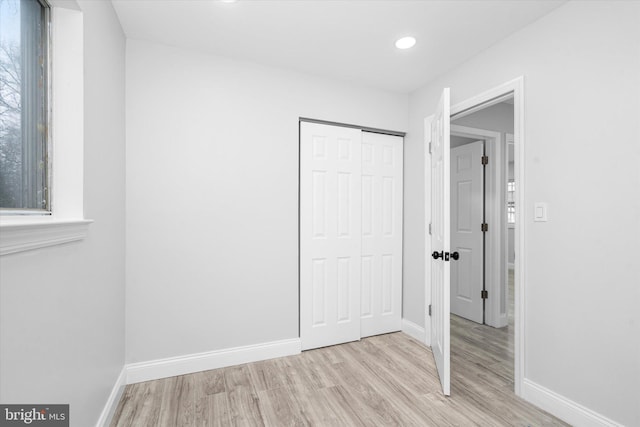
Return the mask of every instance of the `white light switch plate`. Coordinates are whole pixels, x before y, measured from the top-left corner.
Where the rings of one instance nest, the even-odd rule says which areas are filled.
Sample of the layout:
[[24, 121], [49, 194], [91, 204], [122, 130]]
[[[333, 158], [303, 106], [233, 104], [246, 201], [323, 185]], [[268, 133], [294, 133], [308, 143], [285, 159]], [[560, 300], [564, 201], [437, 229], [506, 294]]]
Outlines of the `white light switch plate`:
[[548, 220], [548, 207], [547, 203], [541, 202], [535, 202], [534, 207], [534, 221], [537, 222], [547, 222]]

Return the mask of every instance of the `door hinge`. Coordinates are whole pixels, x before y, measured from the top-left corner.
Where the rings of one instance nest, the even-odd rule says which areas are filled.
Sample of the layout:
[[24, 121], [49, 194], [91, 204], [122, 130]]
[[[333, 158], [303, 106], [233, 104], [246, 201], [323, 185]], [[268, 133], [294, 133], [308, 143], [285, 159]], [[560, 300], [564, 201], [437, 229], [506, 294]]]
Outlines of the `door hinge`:
[[483, 299], [487, 299], [488, 297], [488, 291], [486, 290], [482, 290], [481, 293], [481, 298]]
[[482, 223], [481, 226], [481, 231], [483, 232], [487, 232], [488, 230], [488, 224], [486, 223]]
[[487, 165], [489, 160], [488, 156], [484, 155], [483, 155], [481, 159], [482, 165]]
[[432, 151], [432, 144], [430, 141], [428, 147], [428, 151], [431, 155]]
[[431, 303], [428, 307], [428, 315], [431, 316], [432, 314], [432, 307]]
[[432, 233], [432, 223], [429, 223], [428, 228], [429, 235], [433, 234]]

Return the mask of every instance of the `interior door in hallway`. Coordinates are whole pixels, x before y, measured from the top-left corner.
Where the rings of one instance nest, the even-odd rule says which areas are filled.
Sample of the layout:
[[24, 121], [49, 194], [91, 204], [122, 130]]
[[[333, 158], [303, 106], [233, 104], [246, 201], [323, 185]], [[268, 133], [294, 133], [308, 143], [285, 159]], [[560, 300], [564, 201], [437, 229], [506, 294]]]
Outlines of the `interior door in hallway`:
[[450, 148], [450, 88], [445, 88], [430, 123], [426, 123], [425, 136], [430, 143], [431, 187], [431, 303], [430, 311], [431, 319], [431, 343], [432, 351], [442, 386], [443, 394], [450, 395], [450, 252]]
[[303, 350], [358, 340], [360, 335], [361, 227], [361, 130], [315, 123], [301, 122], [300, 127], [300, 333]]
[[459, 253], [459, 259], [451, 264], [451, 312], [455, 314], [478, 323], [483, 323], [483, 301], [481, 295], [483, 288], [483, 245], [483, 233], [481, 226], [483, 222], [484, 196], [484, 189], [483, 185], [484, 174], [482, 160], [484, 153], [484, 141], [477, 141], [451, 149], [451, 250]]
[[364, 131], [362, 135], [362, 238], [361, 281], [361, 338], [401, 330], [402, 314], [402, 236], [403, 214], [402, 210], [403, 180], [403, 137]]

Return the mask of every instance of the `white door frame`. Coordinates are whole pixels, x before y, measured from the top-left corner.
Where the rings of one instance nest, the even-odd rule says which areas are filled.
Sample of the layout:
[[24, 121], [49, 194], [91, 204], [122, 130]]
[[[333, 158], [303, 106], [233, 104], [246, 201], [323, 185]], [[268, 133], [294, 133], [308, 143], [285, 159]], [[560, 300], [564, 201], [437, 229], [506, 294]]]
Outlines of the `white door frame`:
[[[485, 194], [488, 187], [485, 183], [488, 165], [482, 165], [482, 157], [486, 155], [485, 148], [490, 141], [481, 136], [471, 140], [471, 142], [450, 147], [450, 252], [459, 252], [459, 259], [450, 264], [450, 313], [481, 324], [485, 322], [486, 300], [482, 297], [485, 275], [487, 232], [482, 230], [482, 224], [485, 220]], [[452, 136], [457, 135], [452, 124], [449, 131]], [[470, 274], [466, 283], [462, 278], [464, 273]], [[466, 187], [467, 191], [461, 191], [460, 183]]]
[[[485, 282], [489, 297], [485, 302], [485, 323], [490, 326], [500, 328], [508, 325], [508, 312], [506, 260], [506, 250], [504, 246], [506, 227], [500, 226], [506, 223], [506, 216], [505, 212], [506, 174], [503, 165], [503, 161], [506, 151], [502, 133], [498, 132], [451, 124], [451, 135], [485, 140], [485, 152], [489, 159], [485, 173], [485, 207], [486, 221], [489, 226], [486, 234], [485, 247], [486, 259], [491, 261], [484, 264]], [[501, 312], [500, 297], [501, 292], [503, 294], [505, 311]]]
[[[514, 173], [516, 184], [516, 207], [515, 244], [517, 256], [515, 262], [516, 273], [514, 287], [515, 296], [514, 307], [515, 339], [514, 352], [514, 387], [516, 395], [522, 396], [522, 385], [524, 376], [525, 360], [525, 326], [526, 264], [524, 214], [523, 209], [525, 205], [525, 179], [524, 96], [524, 76], [512, 80], [474, 96], [451, 107], [451, 116], [457, 118], [463, 117], [479, 110], [499, 103], [513, 95], [514, 115], [515, 168]], [[430, 267], [429, 258], [431, 251], [430, 237], [428, 227], [425, 226], [425, 311], [426, 325], [431, 325], [426, 310], [430, 302]], [[428, 163], [425, 163], [425, 196], [425, 213], [430, 212], [430, 180]], [[425, 138], [425, 161], [430, 158], [428, 153], [427, 138]], [[427, 331], [426, 338], [426, 344], [431, 345], [431, 335]]]

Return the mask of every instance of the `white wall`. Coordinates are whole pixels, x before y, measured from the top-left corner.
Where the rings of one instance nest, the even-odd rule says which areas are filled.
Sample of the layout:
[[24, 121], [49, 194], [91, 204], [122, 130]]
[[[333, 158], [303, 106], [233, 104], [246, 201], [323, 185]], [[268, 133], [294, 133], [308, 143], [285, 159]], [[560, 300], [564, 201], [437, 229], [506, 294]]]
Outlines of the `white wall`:
[[[405, 212], [416, 212], [416, 216], [405, 222], [405, 318], [423, 325], [424, 237], [423, 132], [423, 119], [432, 113], [443, 87], [451, 87], [454, 104], [521, 75], [525, 76], [525, 169], [526, 203], [524, 207], [526, 240], [526, 319], [525, 378], [625, 425], [640, 425], [640, 362], [640, 268], [637, 245], [640, 235], [640, 200], [637, 196], [640, 185], [640, 27], [640, 2], [597, 2], [570, 2], [427, 85], [410, 96], [410, 126], [405, 148]], [[549, 202], [549, 223], [533, 223], [532, 215], [535, 201]]]
[[298, 337], [298, 120], [300, 116], [402, 131], [407, 127], [408, 97], [276, 69], [178, 49], [142, 41], [127, 40], [127, 362], [137, 362]]
[[96, 221], [89, 228], [89, 237], [81, 242], [4, 256], [0, 260], [0, 402], [5, 403], [70, 403], [72, 426], [94, 426], [124, 363], [125, 238], [124, 233], [125, 176], [124, 79], [125, 39], [110, 2], [79, 1], [84, 15], [84, 119], [84, 210], [86, 217]]

